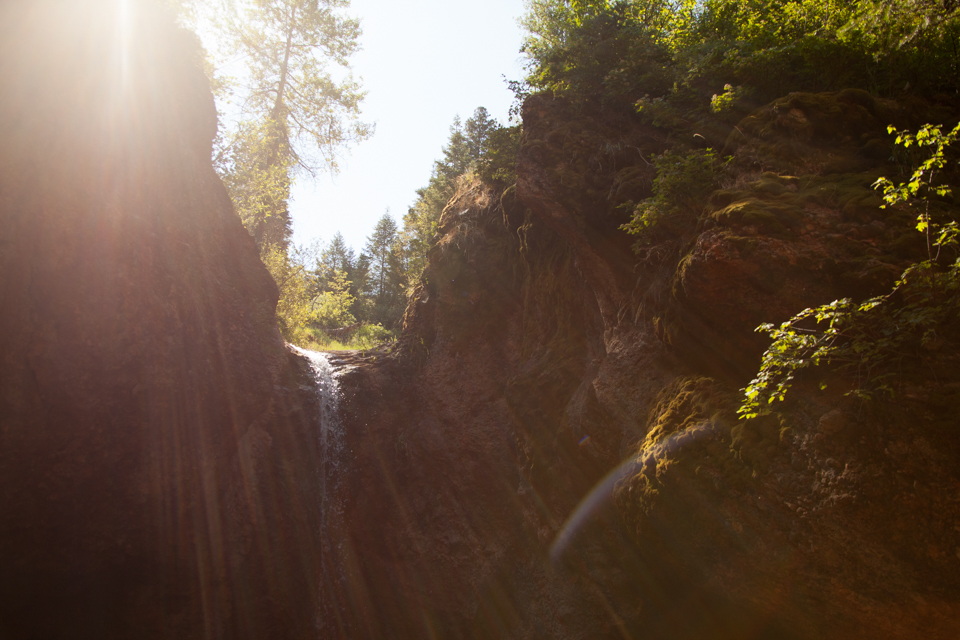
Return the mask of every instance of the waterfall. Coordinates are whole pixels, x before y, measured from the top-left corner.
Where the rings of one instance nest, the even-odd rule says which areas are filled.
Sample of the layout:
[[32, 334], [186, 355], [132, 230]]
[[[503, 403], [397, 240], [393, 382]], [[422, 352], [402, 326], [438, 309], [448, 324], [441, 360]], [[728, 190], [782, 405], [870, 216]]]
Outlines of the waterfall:
[[327, 498], [327, 489], [336, 489], [336, 484], [327, 486], [328, 482], [336, 482], [343, 444], [343, 431], [338, 411], [340, 396], [339, 386], [337, 381], [338, 373], [331, 364], [326, 354], [293, 347], [295, 351], [307, 359], [314, 378], [319, 405], [320, 439], [322, 454], [320, 465], [321, 479], [324, 497]]
[[[316, 393], [319, 404], [319, 437], [321, 454], [318, 463], [320, 524], [319, 541], [322, 547], [320, 573], [328, 597], [332, 594], [345, 593], [345, 577], [340, 557], [336, 531], [338, 524], [341, 520], [343, 507], [337, 497], [340, 478], [340, 468], [344, 445], [343, 427], [339, 415], [339, 403], [341, 395], [337, 379], [340, 373], [333, 368], [326, 354], [305, 350], [292, 345], [292, 349], [307, 360], [314, 378]], [[322, 631], [327, 625], [331, 615], [323, 611], [325, 603], [321, 602], [318, 614], [318, 628]]]

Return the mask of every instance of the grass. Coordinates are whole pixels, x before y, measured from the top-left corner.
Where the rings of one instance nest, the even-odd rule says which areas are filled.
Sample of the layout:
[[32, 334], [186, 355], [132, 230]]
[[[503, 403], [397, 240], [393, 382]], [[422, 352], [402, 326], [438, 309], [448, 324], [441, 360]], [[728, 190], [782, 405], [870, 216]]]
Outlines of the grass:
[[[297, 346], [310, 350], [333, 351], [360, 350], [367, 350], [389, 341], [396, 339], [395, 332], [385, 330], [376, 325], [366, 325], [353, 333], [349, 341], [343, 342], [326, 335], [322, 330], [310, 327], [306, 328], [304, 332], [306, 337]], [[364, 330], [369, 328], [374, 330]]]

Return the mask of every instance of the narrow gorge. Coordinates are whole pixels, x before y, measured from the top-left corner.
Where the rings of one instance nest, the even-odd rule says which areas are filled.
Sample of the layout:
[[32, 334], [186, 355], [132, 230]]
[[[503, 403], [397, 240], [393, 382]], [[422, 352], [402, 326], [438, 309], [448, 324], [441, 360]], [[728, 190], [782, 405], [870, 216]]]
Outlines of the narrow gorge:
[[[884, 204], [870, 184], [893, 171], [890, 124], [903, 128], [960, 118], [956, 97], [900, 102], [857, 90], [789, 93], [711, 128], [669, 129], [621, 108], [584, 109], [548, 92], [525, 98], [515, 183], [464, 178], [446, 208], [421, 281], [408, 301], [400, 340], [368, 351], [316, 354], [283, 343], [274, 316], [278, 293], [209, 159], [218, 120], [198, 41], [157, 8], [136, 13], [134, 54], [118, 67], [112, 14], [101, 1], [0, 4], [0, 559], [0, 639], [628, 638], [642, 640], [954, 639], [960, 626], [960, 467], [958, 325], [953, 317], [915, 358], [901, 359], [895, 400], [866, 403], [851, 395], [857, 375], [831, 371], [799, 376], [786, 400], [761, 417], [740, 420], [736, 410], [769, 342], [755, 327], [785, 321], [806, 307], [888, 293], [906, 267], [926, 255], [914, 218]], [[716, 149], [730, 161], [722, 182], [707, 190], [699, 219], [638, 255], [625, 231], [629, 205], [651, 196], [657, 175], [652, 159], [680, 136], [691, 149]]]

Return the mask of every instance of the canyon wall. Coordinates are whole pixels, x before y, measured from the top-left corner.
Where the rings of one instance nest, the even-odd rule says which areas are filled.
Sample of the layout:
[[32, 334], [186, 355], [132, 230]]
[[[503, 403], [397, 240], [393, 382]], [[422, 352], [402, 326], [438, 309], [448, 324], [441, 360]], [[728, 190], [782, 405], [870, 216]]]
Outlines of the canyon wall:
[[903, 361], [896, 401], [861, 402], [844, 395], [856, 381], [835, 374], [824, 389], [802, 376], [786, 402], [758, 420], [737, 420], [740, 391], [756, 370], [766, 341], [752, 329], [845, 295], [860, 299], [888, 291], [905, 266], [924, 254], [911, 214], [885, 208], [871, 185], [877, 176], [896, 171], [885, 126], [945, 115], [941, 104], [904, 107], [855, 90], [833, 94], [792, 94], [703, 139], [734, 158], [726, 182], [702, 201], [703, 213], [679, 237], [632, 251], [621, 204], [649, 197], [655, 174], [650, 158], [672, 145], [664, 130], [631, 115], [577, 110], [547, 94], [526, 99], [516, 185], [505, 189], [466, 179], [444, 213], [429, 266], [407, 309], [403, 337], [393, 352], [344, 358], [345, 420], [349, 447], [342, 484], [342, 589], [334, 595], [343, 637], [541, 638], [949, 638], [960, 623], [960, 512], [956, 506], [958, 438], [955, 429], [955, 322], [941, 350]]
[[130, 2], [124, 15], [115, 2], [5, 2], [0, 9], [0, 358], [0, 634], [5, 638], [312, 638], [317, 624], [319, 503], [313, 389], [300, 390], [301, 363], [291, 360], [273, 321], [278, 293], [209, 161], [217, 117], [196, 37], [175, 27], [173, 19], [152, 2]]
[[112, 2], [5, 2], [0, 9], [0, 549], [0, 636], [7, 638], [952, 638], [960, 621], [956, 326], [946, 326], [936, 348], [903, 360], [896, 401], [863, 403], [844, 395], [855, 381], [840, 375], [799, 379], [787, 401], [762, 419], [738, 421], [734, 410], [766, 344], [753, 328], [838, 297], [882, 294], [924, 249], [910, 214], [882, 208], [870, 182], [895, 170], [885, 126], [949, 120], [951, 105], [901, 105], [856, 91], [784, 96], [731, 126], [685, 132], [733, 157], [733, 169], [680, 236], [633, 251], [623, 206], [650, 196], [655, 175], [651, 157], [677, 143], [668, 132], [632, 114], [582, 111], [546, 94], [526, 100], [516, 185], [488, 185], [466, 178], [445, 211], [428, 268], [408, 305], [402, 338], [391, 348], [336, 356], [343, 391], [341, 460], [327, 462], [318, 437], [320, 408], [304, 361], [285, 348], [273, 322], [277, 294], [209, 161], [217, 119], [196, 41], [150, 2], [135, 2], [123, 25]]

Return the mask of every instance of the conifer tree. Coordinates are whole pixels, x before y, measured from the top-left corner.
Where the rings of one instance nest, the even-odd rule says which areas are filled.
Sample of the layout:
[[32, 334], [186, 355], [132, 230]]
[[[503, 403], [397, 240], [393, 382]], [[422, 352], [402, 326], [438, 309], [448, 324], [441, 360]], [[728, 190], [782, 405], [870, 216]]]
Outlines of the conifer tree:
[[406, 258], [403, 245], [396, 223], [390, 215], [388, 210], [377, 223], [364, 250], [364, 255], [369, 257], [369, 287], [371, 306], [369, 320], [389, 328], [395, 327], [401, 319], [406, 299]]
[[347, 246], [342, 234], [337, 232], [326, 248], [322, 251], [318, 264], [318, 275], [325, 281], [331, 280], [335, 271], [341, 271], [349, 277], [354, 268], [355, 258], [353, 249]]
[[286, 249], [291, 231], [287, 204], [291, 182], [297, 170], [313, 174], [321, 165], [336, 171], [338, 150], [371, 134], [371, 128], [359, 121], [359, 105], [364, 95], [348, 71], [337, 80], [328, 66], [348, 68], [348, 58], [358, 47], [359, 23], [338, 13], [349, 4], [346, 0], [243, 0], [237, 5], [228, 0], [233, 9], [221, 23], [235, 50], [245, 60], [249, 77], [249, 91], [242, 99], [248, 122], [230, 142], [235, 160], [230, 166], [252, 167], [254, 174], [271, 176], [271, 196], [253, 204], [246, 213], [247, 227], [262, 248], [274, 244]]
[[484, 156], [487, 150], [487, 143], [491, 135], [498, 129], [499, 125], [495, 119], [490, 117], [488, 111], [482, 106], [476, 109], [472, 117], [467, 120], [464, 128], [464, 132], [467, 142], [471, 163], [476, 163]]
[[364, 252], [370, 257], [371, 270], [370, 278], [373, 297], [383, 299], [388, 293], [388, 285], [390, 281], [390, 260], [397, 238], [398, 228], [390, 214], [388, 209], [376, 224], [372, 234], [368, 239]]
[[501, 128], [484, 107], [478, 107], [464, 125], [457, 116], [450, 128], [449, 142], [442, 149], [443, 157], [435, 162], [429, 185], [417, 191], [417, 200], [404, 217], [403, 240], [406, 246], [407, 265], [406, 274], [408, 283], [415, 282], [425, 266], [427, 253], [436, 235], [441, 214], [448, 201], [455, 195], [457, 177], [475, 169], [487, 151], [489, 141]]

